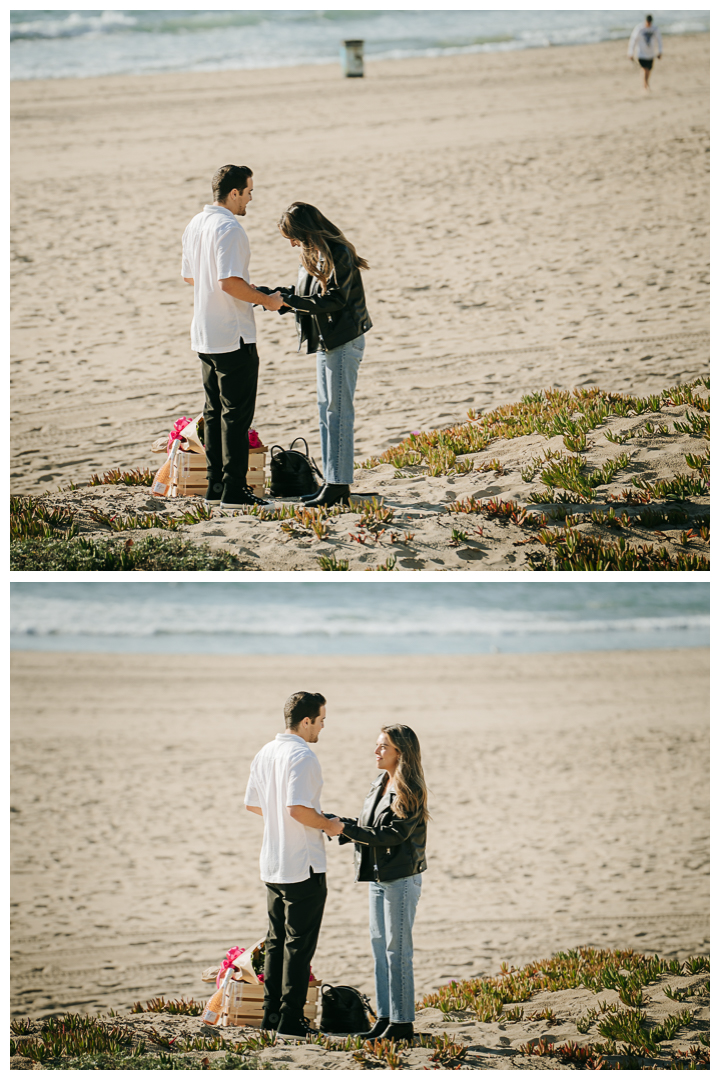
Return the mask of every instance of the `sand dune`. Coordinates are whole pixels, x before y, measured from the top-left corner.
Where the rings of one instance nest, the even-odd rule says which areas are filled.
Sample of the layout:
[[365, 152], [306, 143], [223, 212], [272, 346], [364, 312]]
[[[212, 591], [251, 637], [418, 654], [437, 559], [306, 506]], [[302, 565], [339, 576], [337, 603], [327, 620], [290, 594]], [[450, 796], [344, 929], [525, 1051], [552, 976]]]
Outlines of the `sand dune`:
[[[692, 476], [687, 457], [702, 458], [709, 445], [705, 434], [675, 431], [675, 423], [687, 427], [686, 414], [708, 421], [708, 413], [666, 400], [639, 415], [610, 416], [590, 432], [582, 455], [570, 455], [562, 435], [531, 434], [492, 440], [483, 452], [458, 456], [457, 468], [470, 470], [433, 477], [427, 462], [398, 469], [385, 462], [355, 472], [354, 492], [374, 492], [388, 520], [363, 522], [363, 510], [371, 500], [357, 498], [348, 512], [325, 518], [319, 536], [311, 525], [214, 509], [208, 519], [198, 518], [199, 500], [186, 497], [167, 499], [152, 495], [147, 487], [105, 484], [47, 495], [42, 500], [46, 513], [58, 510], [70, 514], [82, 539], [140, 545], [149, 535], [207, 547], [213, 556], [231, 557], [233, 569], [243, 571], [318, 571], [328, 558], [352, 572], [392, 567], [394, 571], [534, 571], [556, 567], [544, 536], [564, 535], [563, 520], [571, 510], [577, 527], [574, 535], [606, 544], [605, 568], [618, 569], [606, 552], [623, 540], [634, 550], [666, 551], [671, 559], [696, 559], [682, 568], [709, 572], [709, 493], [677, 498], [657, 496], [642, 504], [637, 483], [652, 485]], [[550, 497], [541, 477], [550, 455], [583, 460], [585, 477], [609, 466], [614, 474], [593, 489], [588, 503], [581, 494], [568, 494], [561, 483], [553, 494], [561, 503], [534, 503], [531, 496]], [[530, 511], [523, 525], [488, 510], [492, 500]], [[276, 499], [266, 508], [269, 514], [292, 513], [298, 501]], [[693, 400], [704, 400], [707, 392], [701, 383]], [[639, 570], [663, 565], [640, 563]], [[474, 512], [462, 511], [474, 499]], [[183, 523], [184, 512], [195, 516]]]
[[[37, 1017], [62, 1010], [127, 1010], [137, 999], [207, 995], [199, 974], [235, 944], [250, 945], [265, 932], [265, 891], [257, 873], [262, 823], [241, 808], [249, 764], [257, 749], [281, 728], [280, 705], [299, 686], [322, 689], [328, 699], [328, 722], [318, 750], [325, 778], [324, 809], [356, 814], [375, 771], [372, 749], [381, 723], [408, 722], [420, 735], [431, 796], [429, 860], [416, 927], [416, 988], [418, 996], [453, 978], [495, 974], [503, 960], [518, 965], [574, 946], [629, 947], [671, 958], [708, 951], [708, 654], [707, 650], [417, 658], [232, 658], [13, 653], [12, 1012]], [[364, 886], [353, 884], [350, 853], [329, 843], [329, 901], [314, 967], [321, 978], [373, 991]]]
[[[447, 1016], [434, 1007], [417, 1011], [414, 1045], [398, 1047], [399, 1067], [418, 1070], [459, 1067], [469, 1069], [543, 1069], [563, 1067], [562, 1048], [579, 1047], [582, 1051], [594, 1053], [594, 1059], [584, 1067], [611, 1068], [620, 1059], [627, 1069], [627, 1044], [616, 1046], [615, 1053], [595, 1049], [605, 1044], [598, 1027], [612, 1015], [611, 1009], [627, 1012], [615, 989], [602, 989], [598, 994], [583, 986], [569, 989], [538, 992], [520, 1006], [505, 1005], [503, 1020], [479, 1021], [470, 1009]], [[268, 1045], [255, 1049], [252, 1043], [260, 1033], [251, 1027], [209, 1028], [199, 1018], [146, 1012], [105, 1018], [100, 1023], [108, 1029], [119, 1026], [124, 1033], [130, 1033], [134, 1047], [143, 1040], [150, 1054], [163, 1052], [152, 1038], [175, 1039], [174, 1056], [197, 1068], [231, 1067], [222, 1063], [227, 1054], [242, 1053], [240, 1061], [257, 1063], [266, 1067], [304, 1070], [389, 1068], [382, 1045], [365, 1042], [361, 1050], [345, 1048], [346, 1038], [314, 1036], [307, 1040], [277, 1037]], [[672, 1067], [672, 1061], [704, 1058], [707, 1067], [710, 1052], [699, 1041], [700, 1034], [709, 1039], [709, 980], [707, 972], [694, 975], [663, 974], [643, 990], [643, 1011], [652, 1028], [688, 1010], [688, 1004], [667, 997], [665, 990], [687, 994], [693, 1021], [683, 1024], [671, 1041], [662, 1042], [644, 1062], [644, 1067]], [[11, 1058], [11, 1068], [31, 1067], [21, 1054], [40, 1032], [43, 1023], [34, 1020], [31, 1033], [16, 1040], [18, 1055]], [[189, 1054], [181, 1049], [185, 1041], [201, 1039], [208, 1048]], [[450, 1053], [438, 1054], [438, 1047], [450, 1042]], [[221, 1038], [226, 1049], [208, 1049]]]
[[[257, 193], [247, 218], [255, 283], [289, 283], [295, 278], [296, 258], [274, 229], [280, 211], [295, 197], [316, 203], [345, 230], [373, 267], [365, 276], [373, 325], [358, 387], [356, 460], [381, 451], [412, 430], [444, 426], [464, 419], [468, 407], [484, 410], [539, 388], [589, 386], [643, 394], [708, 373], [708, 36], [669, 38], [650, 96], [642, 96], [638, 71], [625, 58], [625, 43], [371, 64], [365, 80], [342, 80], [336, 67], [14, 83], [12, 140], [12, 489], [26, 494], [86, 481], [93, 472], [149, 465], [148, 447], [178, 416], [196, 414], [202, 404], [199, 364], [188, 343], [192, 296], [179, 278], [179, 244], [184, 225], [209, 197], [209, 177], [226, 160], [252, 165]], [[297, 354], [289, 322], [266, 313], [258, 315], [261, 380], [255, 424], [268, 444], [306, 435], [317, 455], [313, 360]], [[37, 176], [52, 177], [51, 189], [38, 192]]]

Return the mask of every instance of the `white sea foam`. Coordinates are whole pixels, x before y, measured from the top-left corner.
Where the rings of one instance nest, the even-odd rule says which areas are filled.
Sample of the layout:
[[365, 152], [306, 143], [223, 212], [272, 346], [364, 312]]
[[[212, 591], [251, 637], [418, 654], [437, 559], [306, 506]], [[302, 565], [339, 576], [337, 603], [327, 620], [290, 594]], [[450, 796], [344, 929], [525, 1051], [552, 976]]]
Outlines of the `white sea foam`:
[[[627, 37], [639, 16], [631, 11], [329, 11], [87, 11], [17, 10], [10, 12], [11, 79], [86, 77], [107, 74], [138, 74], [168, 71], [203, 71], [259, 68], [318, 63], [337, 63], [340, 43], [346, 37], [363, 38], [367, 60], [489, 52], [615, 40]], [[657, 14], [658, 24], [666, 35], [709, 31], [709, 11], [664, 11]]]
[[623, 585], [556, 582], [552, 584], [388, 584], [383, 587], [350, 583], [343, 585], [218, 585], [212, 584], [117, 586], [103, 584], [49, 585], [12, 585], [11, 634], [16, 648], [70, 637], [98, 641], [155, 642], [154, 648], [172, 648], [174, 643], [190, 640], [213, 652], [231, 644], [243, 649], [262, 647], [263, 639], [291, 652], [298, 642], [311, 639], [365, 652], [374, 641], [381, 650], [405, 640], [425, 647], [461, 642], [483, 648], [493, 641], [507, 649], [531, 650], [547, 647], [547, 642], [583, 638], [583, 648], [610, 648], [615, 640], [643, 642], [644, 647], [687, 639], [694, 645], [709, 635], [708, 587], [700, 584]]

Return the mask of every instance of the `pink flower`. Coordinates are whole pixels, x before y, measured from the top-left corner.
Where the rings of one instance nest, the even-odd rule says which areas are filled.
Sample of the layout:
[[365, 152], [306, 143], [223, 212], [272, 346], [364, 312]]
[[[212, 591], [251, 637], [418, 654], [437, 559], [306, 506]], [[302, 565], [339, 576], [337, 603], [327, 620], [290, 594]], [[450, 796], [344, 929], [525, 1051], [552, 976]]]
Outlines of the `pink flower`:
[[221, 963], [219, 971], [215, 981], [218, 988], [219, 988], [229, 968], [235, 966], [235, 961], [246, 951], [237, 947], [233, 947], [227, 951], [226, 957]]
[[258, 434], [253, 428], [248, 431], [248, 440], [250, 448], [254, 448], [262, 446], [262, 442]]
[[192, 422], [192, 418], [188, 417], [180, 417], [175, 423], [168, 437], [167, 449], [169, 453], [172, 445], [175, 440], [181, 438], [181, 432]]

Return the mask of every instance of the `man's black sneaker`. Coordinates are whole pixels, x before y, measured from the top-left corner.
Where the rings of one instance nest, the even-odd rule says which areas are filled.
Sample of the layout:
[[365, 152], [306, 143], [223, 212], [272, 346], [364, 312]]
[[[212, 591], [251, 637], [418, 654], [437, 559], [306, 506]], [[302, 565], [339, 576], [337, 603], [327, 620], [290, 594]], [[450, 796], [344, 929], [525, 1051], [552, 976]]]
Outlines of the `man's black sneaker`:
[[208, 481], [208, 485], [204, 500], [206, 507], [218, 506], [221, 502], [224, 488], [223, 482], [213, 481]]
[[220, 509], [225, 510], [229, 510], [240, 509], [248, 505], [258, 505], [263, 506], [268, 505], [268, 501], [254, 494], [250, 487], [246, 485], [234, 485], [226, 484], [223, 491], [222, 499], [220, 503]]
[[280, 1015], [279, 1012], [270, 1010], [264, 1010], [261, 1024], [261, 1028], [267, 1030], [277, 1030], [280, 1019]]
[[316, 1030], [311, 1025], [304, 1017], [294, 1019], [281, 1014], [280, 1021], [277, 1030], [279, 1036], [305, 1037], [308, 1035], [317, 1034]]

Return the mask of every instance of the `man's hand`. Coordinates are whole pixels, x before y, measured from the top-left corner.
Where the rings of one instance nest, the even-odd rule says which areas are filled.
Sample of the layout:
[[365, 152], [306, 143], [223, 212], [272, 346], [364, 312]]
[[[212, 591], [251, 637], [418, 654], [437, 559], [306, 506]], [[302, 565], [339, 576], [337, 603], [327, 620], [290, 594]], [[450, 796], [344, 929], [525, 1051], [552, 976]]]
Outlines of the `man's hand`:
[[280, 292], [276, 292], [264, 298], [263, 303], [266, 309], [273, 311], [278, 311], [284, 304], [284, 298]]
[[344, 823], [338, 818], [329, 818], [326, 825], [323, 830], [328, 836], [333, 837], [341, 834], [344, 830]]
[[242, 301], [254, 304], [259, 304], [269, 310], [276, 311], [281, 307], [284, 301], [280, 292], [275, 292], [269, 296], [253, 287], [243, 279], [237, 276], [218, 280], [222, 291]]
[[[287, 806], [290, 817], [307, 827], [314, 828], [325, 832], [329, 835], [338, 835], [342, 830], [342, 822], [337, 818], [330, 819], [319, 813], [313, 808], [301, 804]], [[338, 821], [341, 827], [337, 827]]]

